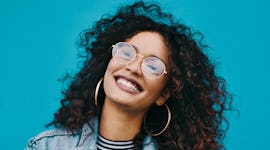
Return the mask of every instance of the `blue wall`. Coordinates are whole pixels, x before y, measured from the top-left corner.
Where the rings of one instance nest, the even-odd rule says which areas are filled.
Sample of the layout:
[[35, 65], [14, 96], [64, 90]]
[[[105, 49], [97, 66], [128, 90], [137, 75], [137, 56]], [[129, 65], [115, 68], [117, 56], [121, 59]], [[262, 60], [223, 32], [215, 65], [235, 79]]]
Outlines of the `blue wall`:
[[[23, 149], [28, 138], [45, 129], [44, 125], [52, 119], [54, 113], [59, 106], [61, 84], [57, 79], [63, 77], [66, 72], [75, 72], [78, 68], [77, 49], [75, 43], [78, 38], [79, 32], [88, 27], [104, 13], [112, 13], [122, 4], [127, 3], [122, 0], [79, 0], [75, 1], [67, 0], [27, 0], [23, 1], [17, 0], [0, 0], [0, 66], [1, 70], [0, 79], [0, 91], [1, 145], [1, 149]], [[268, 143], [270, 131], [269, 109], [270, 101], [269, 91], [270, 79], [270, 63], [269, 59], [270, 55], [270, 3], [265, 0], [229, 0], [225, 1], [205, 0], [158, 0], [165, 10], [168, 10], [188, 25], [203, 32], [206, 38], [205, 42], [213, 48], [208, 54], [219, 62], [218, 73], [226, 78], [229, 90], [234, 94], [234, 106], [240, 110], [240, 116], [232, 114], [229, 117], [231, 124], [225, 143], [229, 149], [265, 149], [269, 147]]]

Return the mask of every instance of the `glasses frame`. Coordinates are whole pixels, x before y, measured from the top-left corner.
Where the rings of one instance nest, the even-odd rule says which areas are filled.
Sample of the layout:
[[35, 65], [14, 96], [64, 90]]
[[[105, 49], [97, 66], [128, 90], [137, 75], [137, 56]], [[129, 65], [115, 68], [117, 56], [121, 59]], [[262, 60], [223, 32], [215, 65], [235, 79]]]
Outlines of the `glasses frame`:
[[[145, 57], [145, 56], [137, 52], [136, 48], [132, 45], [130, 43], [124, 42], [119, 42], [113, 45], [112, 46], [112, 57], [115, 57], [117, 54], [117, 50], [116, 46], [120, 44], [124, 44], [126, 45], [135, 51], [136, 55], [130, 60], [127, 62], [117, 62], [120, 64], [129, 64], [135, 61], [138, 55], [139, 56], [141, 57], [143, 62], [141, 64], [140, 68], [143, 73], [147, 78], [152, 79], [156, 79], [160, 78], [163, 74], [168, 74], [168, 72], [166, 70], [166, 66], [164, 62], [159, 58], [154, 56]], [[142, 66], [146, 58], [150, 58], [153, 57], [158, 59], [162, 62], [163, 66], [162, 64], [164, 70], [159, 76], [152, 78], [154, 77], [151, 77], [145, 73], [144, 69], [142, 69]]]

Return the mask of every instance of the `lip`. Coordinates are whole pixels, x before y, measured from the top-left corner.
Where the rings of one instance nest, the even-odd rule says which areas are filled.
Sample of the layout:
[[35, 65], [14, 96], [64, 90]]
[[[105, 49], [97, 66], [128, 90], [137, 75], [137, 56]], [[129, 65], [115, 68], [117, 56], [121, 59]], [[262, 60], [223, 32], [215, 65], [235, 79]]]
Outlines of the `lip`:
[[139, 91], [139, 92], [143, 91], [143, 89], [141, 85], [140, 86], [139, 82], [134, 79], [124, 76], [120, 75], [115, 75], [117, 76], [114, 76], [115, 81], [118, 87], [130, 93], [134, 93], [135, 92], [128, 90], [130, 89], [127, 89], [121, 85], [116, 82], [118, 78], [122, 78], [128, 81], [133, 83], [134, 84], [135, 84]]

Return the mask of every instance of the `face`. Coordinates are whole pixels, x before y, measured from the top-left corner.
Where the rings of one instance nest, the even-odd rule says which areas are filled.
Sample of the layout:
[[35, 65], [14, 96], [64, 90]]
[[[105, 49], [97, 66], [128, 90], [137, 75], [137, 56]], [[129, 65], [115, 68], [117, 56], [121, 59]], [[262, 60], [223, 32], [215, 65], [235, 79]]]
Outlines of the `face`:
[[109, 101], [122, 107], [131, 110], [136, 111], [146, 111], [152, 104], [167, 100], [164, 96], [164, 88], [166, 84], [168, 79], [168, 75], [166, 73], [162, 73], [160, 77], [155, 79], [151, 78], [147, 75], [145, 71], [146, 69], [141, 70], [149, 60], [144, 58], [159, 58], [165, 65], [167, 72], [169, 67], [168, 55], [169, 51], [166, 46], [163, 38], [159, 33], [153, 32], [141, 32], [124, 41], [134, 48], [137, 54], [135, 59], [128, 63], [120, 63], [116, 57], [112, 57], [108, 65], [104, 78], [104, 89], [106, 96], [105, 101]]

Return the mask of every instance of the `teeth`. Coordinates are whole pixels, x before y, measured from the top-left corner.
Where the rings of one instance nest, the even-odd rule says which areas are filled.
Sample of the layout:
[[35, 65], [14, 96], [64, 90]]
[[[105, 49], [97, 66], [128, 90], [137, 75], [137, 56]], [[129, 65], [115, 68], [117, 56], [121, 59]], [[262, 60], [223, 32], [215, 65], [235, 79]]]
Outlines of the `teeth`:
[[127, 87], [137, 93], [139, 93], [139, 91], [135, 84], [132, 83], [122, 78], [120, 78], [117, 80], [117, 84], [118, 83]]

